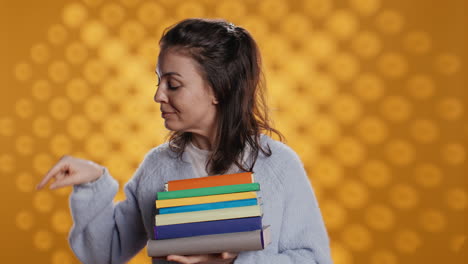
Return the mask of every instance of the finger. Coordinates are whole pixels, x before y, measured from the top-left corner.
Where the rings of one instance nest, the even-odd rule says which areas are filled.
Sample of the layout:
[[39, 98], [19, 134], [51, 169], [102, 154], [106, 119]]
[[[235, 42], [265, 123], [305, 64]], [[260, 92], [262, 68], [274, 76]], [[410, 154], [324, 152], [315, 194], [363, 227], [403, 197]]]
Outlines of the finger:
[[169, 257], [168, 255], [168, 260], [176, 261], [185, 264], [191, 264], [203, 262], [210, 260], [210, 255], [194, 255], [186, 256], [174, 255], [170, 255]]
[[168, 257], [167, 255], [167, 260], [170, 261], [174, 261], [184, 264], [190, 264], [193, 262], [190, 262], [188, 258], [183, 256], [175, 255], [169, 255]]
[[59, 173], [54, 176], [55, 180], [58, 181], [56, 180], [61, 180], [65, 177], [65, 173], [62, 171], [59, 172]]
[[[61, 177], [61, 179], [57, 180], [53, 183], [51, 184], [49, 188], [53, 190], [53, 189], [57, 189], [63, 187], [76, 184], [76, 180], [75, 177], [70, 177], [70, 175], [69, 174], [67, 178], [67, 176]], [[65, 175], [65, 173], [63, 172], [58, 173], [61, 174]]]
[[57, 163], [44, 177], [40, 183], [36, 186], [36, 190], [38, 190], [44, 187], [50, 180], [53, 177], [61, 171], [63, 166], [64, 162], [63, 162], [67, 156], [63, 156]]
[[221, 258], [224, 259], [232, 259], [236, 257], [237, 257], [238, 254], [236, 253], [227, 252], [223, 252], [221, 255]]

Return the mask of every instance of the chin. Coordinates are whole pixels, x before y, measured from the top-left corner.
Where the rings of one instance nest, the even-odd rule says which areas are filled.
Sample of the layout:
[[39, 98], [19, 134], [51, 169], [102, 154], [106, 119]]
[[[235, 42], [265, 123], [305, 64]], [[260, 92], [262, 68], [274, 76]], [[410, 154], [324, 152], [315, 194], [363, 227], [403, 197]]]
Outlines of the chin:
[[183, 127], [178, 126], [174, 124], [168, 123], [167, 120], [164, 124], [166, 128], [167, 129], [171, 131], [178, 132], [183, 132]]

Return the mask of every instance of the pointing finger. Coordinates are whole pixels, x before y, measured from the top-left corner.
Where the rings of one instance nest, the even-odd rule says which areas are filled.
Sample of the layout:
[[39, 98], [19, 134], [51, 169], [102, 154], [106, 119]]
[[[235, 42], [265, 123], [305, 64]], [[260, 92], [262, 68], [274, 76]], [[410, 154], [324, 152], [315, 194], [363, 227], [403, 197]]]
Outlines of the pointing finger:
[[44, 187], [45, 184], [50, 181], [50, 179], [60, 172], [62, 170], [63, 164], [63, 160], [64, 160], [66, 156], [63, 156], [59, 161], [44, 177], [40, 183], [36, 186], [36, 190], [38, 190]]
[[59, 178], [53, 183], [51, 184], [49, 188], [51, 189], [55, 189], [63, 187], [70, 185], [74, 185], [76, 182], [76, 178], [74, 177], [70, 177], [70, 175], [66, 175], [66, 173], [64, 172], [60, 172], [59, 175], [62, 174], [63, 176]]

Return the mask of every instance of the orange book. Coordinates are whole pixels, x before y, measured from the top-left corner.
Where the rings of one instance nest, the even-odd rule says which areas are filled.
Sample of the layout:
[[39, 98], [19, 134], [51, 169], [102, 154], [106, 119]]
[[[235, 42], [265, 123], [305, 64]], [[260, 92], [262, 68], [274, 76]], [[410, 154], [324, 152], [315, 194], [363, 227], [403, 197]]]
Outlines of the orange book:
[[220, 175], [203, 177], [197, 178], [184, 179], [180, 180], [168, 181], [165, 186], [165, 191], [171, 191], [191, 189], [200, 188], [221, 186], [228, 185], [243, 184], [254, 183], [254, 174], [251, 172], [242, 172], [244, 173], [228, 174]]

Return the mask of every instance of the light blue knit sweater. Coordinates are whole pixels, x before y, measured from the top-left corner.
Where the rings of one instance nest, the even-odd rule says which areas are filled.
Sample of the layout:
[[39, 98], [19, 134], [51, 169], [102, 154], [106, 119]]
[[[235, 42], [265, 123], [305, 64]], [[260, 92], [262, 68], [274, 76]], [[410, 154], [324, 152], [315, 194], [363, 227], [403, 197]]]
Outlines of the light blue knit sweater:
[[[156, 192], [163, 191], [165, 182], [171, 180], [193, 178], [193, 172], [186, 153], [182, 156], [182, 161], [176, 158], [175, 153], [169, 149], [167, 142], [148, 152], [134, 175], [125, 185], [126, 200], [114, 204], [113, 199], [118, 190], [118, 182], [110, 176], [108, 169], [104, 168], [104, 173], [96, 182], [74, 185], [70, 200], [70, 206], [74, 223], [68, 237], [71, 248], [79, 259], [86, 264], [112, 264], [125, 263], [145, 247], [147, 240], [153, 238]], [[312, 264], [332, 264], [329, 246], [329, 240], [316, 198], [299, 157], [290, 147], [263, 134], [261, 134], [261, 145], [269, 144], [273, 154], [266, 158], [261, 152], [254, 167], [255, 181], [260, 183], [261, 189], [263, 217], [263, 225], [271, 225], [271, 235], [272, 243], [265, 249], [260, 251], [240, 252], [234, 264]], [[162, 260], [153, 260], [153, 263], [175, 263]]]

